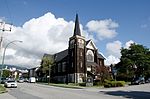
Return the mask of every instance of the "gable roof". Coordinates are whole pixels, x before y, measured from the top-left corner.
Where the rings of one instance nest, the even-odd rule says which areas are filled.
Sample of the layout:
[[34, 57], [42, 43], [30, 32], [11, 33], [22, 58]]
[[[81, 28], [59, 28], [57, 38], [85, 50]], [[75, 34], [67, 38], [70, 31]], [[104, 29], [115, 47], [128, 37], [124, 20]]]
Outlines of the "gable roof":
[[56, 62], [60, 61], [68, 55], [68, 49], [65, 50], [60, 52], [59, 52], [55, 54], [54, 55], [55, 60]]
[[98, 58], [103, 59], [105, 59], [105, 57], [101, 54], [99, 53], [97, 54]]
[[86, 40], [86, 46], [90, 41], [89, 39], [87, 42]]
[[53, 57], [53, 55], [45, 53], [44, 53], [43, 57], [51, 57], [49, 58]]
[[97, 48], [92, 40], [88, 40], [87, 42], [86, 40], [86, 48], [93, 49], [97, 49]]

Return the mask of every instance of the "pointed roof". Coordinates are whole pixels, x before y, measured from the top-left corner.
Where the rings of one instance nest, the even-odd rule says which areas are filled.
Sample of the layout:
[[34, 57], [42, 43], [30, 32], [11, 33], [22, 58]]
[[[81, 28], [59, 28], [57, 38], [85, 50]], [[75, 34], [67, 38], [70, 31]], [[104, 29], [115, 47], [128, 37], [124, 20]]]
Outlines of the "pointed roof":
[[86, 41], [86, 48], [93, 49], [97, 49], [97, 48], [93, 41], [90, 39], [91, 40]]
[[78, 14], [76, 14], [75, 26], [74, 31], [74, 35], [73, 36], [79, 35], [80, 37], [81, 35], [79, 23]]

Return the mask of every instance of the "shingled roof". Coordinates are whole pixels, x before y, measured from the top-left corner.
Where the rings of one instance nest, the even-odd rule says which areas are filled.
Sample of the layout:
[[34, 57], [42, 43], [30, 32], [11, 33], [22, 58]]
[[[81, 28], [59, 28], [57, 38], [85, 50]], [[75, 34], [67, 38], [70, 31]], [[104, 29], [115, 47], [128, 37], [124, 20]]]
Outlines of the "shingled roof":
[[59, 52], [55, 54], [54, 53], [55, 60], [56, 62], [60, 61], [68, 55], [68, 49], [65, 50], [60, 52]]
[[102, 59], [106, 59], [102, 56], [104, 55], [101, 55], [99, 52], [97, 56], [98, 56], [98, 58]]

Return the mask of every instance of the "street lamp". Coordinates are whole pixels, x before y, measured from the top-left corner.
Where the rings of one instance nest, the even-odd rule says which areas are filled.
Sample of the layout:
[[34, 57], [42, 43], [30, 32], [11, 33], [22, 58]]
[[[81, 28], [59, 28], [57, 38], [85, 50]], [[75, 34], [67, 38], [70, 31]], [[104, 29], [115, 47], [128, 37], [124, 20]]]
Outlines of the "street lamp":
[[11, 44], [15, 42], [19, 42], [22, 43], [22, 41], [16, 40], [9, 42], [4, 49], [3, 55], [2, 58], [2, 64], [0, 77], [0, 82], [3, 74], [3, 68], [4, 64], [5, 54], [7, 47]]

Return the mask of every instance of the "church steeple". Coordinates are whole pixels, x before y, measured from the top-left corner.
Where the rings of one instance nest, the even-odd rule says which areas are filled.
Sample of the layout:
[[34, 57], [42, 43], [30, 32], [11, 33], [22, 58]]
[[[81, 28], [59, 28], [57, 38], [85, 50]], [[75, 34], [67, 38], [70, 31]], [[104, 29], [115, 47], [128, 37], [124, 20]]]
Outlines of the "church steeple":
[[74, 35], [73, 36], [79, 35], [80, 37], [81, 35], [79, 23], [78, 14], [76, 14], [75, 26], [74, 31]]

